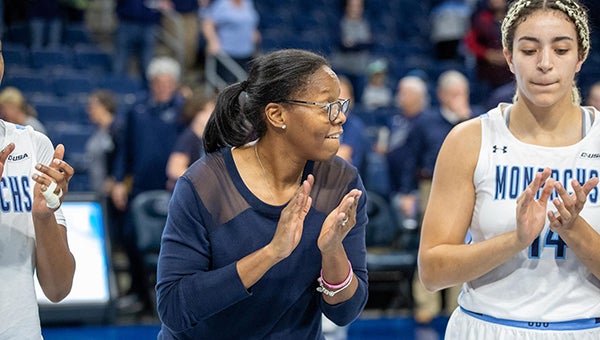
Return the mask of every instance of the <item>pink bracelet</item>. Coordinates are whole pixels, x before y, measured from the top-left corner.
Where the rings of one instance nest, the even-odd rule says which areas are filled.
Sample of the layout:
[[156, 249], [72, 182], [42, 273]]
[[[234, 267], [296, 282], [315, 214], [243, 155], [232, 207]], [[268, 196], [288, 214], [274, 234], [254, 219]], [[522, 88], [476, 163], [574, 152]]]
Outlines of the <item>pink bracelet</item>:
[[349, 260], [348, 261], [349, 267], [349, 271], [348, 275], [344, 281], [336, 285], [328, 283], [324, 278], [323, 275], [322, 270], [321, 268], [320, 277], [320, 281], [326, 286], [334, 290], [339, 289], [346, 286], [350, 282], [353, 275], [352, 265], [351, 264]]

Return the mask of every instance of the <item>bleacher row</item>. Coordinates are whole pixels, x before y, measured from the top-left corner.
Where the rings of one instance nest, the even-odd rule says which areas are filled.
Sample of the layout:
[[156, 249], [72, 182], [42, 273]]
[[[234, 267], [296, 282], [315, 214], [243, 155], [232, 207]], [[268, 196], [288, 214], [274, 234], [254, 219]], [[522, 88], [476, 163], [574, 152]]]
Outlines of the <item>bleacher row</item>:
[[[365, 2], [365, 15], [371, 27], [373, 37], [372, 58], [386, 58], [390, 63], [390, 77], [393, 83], [410, 70], [416, 68], [426, 69], [436, 66], [431, 57], [431, 45], [429, 41], [429, 12], [432, 0], [419, 1], [415, 0], [370, 0]], [[262, 49], [266, 51], [281, 48], [301, 48], [317, 51], [329, 57], [335, 50], [339, 37], [339, 23], [343, 13], [342, 0], [319, 0], [311, 1], [293, 0], [284, 2], [273, 0], [256, 0], [255, 4], [261, 16], [259, 28], [262, 36]]]
[[51, 49], [33, 49], [22, 43], [10, 41], [3, 41], [3, 54], [5, 62], [5, 74], [0, 86], [0, 90], [10, 86], [15, 87], [23, 93], [28, 102], [37, 112], [39, 120], [44, 124], [48, 135], [55, 145], [61, 143], [68, 149], [65, 159], [77, 170], [69, 188], [74, 191], [89, 191], [89, 180], [87, 174], [87, 163], [84, 156], [86, 142], [95, 129], [88, 117], [86, 109], [88, 95], [93, 91], [99, 89], [109, 89], [116, 94], [120, 108], [123, 109], [134, 102], [137, 94], [143, 89], [142, 82], [138, 79], [112, 73], [112, 62], [111, 55], [91, 42], [80, 42], [72, 46], [66, 45]]

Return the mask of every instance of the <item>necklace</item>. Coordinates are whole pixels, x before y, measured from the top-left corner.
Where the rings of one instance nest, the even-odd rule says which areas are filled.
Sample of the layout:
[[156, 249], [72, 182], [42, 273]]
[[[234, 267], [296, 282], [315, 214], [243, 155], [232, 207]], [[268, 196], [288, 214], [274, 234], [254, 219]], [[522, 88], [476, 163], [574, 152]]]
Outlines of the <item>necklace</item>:
[[275, 200], [275, 198], [270, 184], [267, 179], [267, 173], [262, 163], [258, 153], [257, 146], [257, 142], [254, 146], [255, 155], [260, 166], [262, 171], [263, 177], [263, 179], [269, 191], [270, 197], [273, 203]]

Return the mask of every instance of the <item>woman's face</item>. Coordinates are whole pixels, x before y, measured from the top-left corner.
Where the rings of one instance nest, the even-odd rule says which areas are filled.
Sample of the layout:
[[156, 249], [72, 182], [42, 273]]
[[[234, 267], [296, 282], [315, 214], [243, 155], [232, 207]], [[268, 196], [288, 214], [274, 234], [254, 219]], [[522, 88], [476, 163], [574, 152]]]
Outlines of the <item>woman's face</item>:
[[563, 13], [553, 10], [539, 10], [531, 15], [516, 28], [512, 55], [508, 50], [504, 52], [511, 70], [515, 75], [520, 98], [524, 98], [537, 106], [544, 107], [552, 105], [563, 100], [572, 101], [571, 92], [575, 74], [580, 70], [583, 61], [578, 58], [578, 42], [574, 24]]
[[[305, 154], [305, 158], [315, 160], [324, 160], [333, 157], [336, 153], [340, 144], [340, 136], [343, 131], [342, 125], [346, 120], [346, 115], [342, 113], [331, 123], [326, 108], [320, 105], [298, 104], [285, 105], [285, 121], [288, 135], [292, 142], [301, 152]], [[306, 90], [289, 99], [323, 103], [329, 103], [337, 101], [340, 95], [340, 87], [338, 79], [334, 72], [328, 67], [324, 66], [320, 69], [310, 78]]]
[[104, 109], [102, 105], [99, 100], [95, 97], [91, 96], [88, 101], [87, 110], [88, 115], [91, 121], [95, 123], [99, 122], [102, 112]]

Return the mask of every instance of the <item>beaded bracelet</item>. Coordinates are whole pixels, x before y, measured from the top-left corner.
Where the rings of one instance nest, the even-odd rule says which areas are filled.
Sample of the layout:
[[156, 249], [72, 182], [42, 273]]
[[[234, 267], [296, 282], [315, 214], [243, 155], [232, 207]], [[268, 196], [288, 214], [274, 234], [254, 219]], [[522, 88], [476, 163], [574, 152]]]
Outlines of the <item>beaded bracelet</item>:
[[339, 292], [343, 290], [349, 286], [352, 280], [353, 274], [351, 263], [348, 260], [349, 266], [349, 272], [347, 277], [342, 283], [335, 285], [329, 283], [323, 278], [322, 271], [320, 276], [318, 279], [319, 285], [316, 289], [317, 291], [329, 296], [333, 296]]

